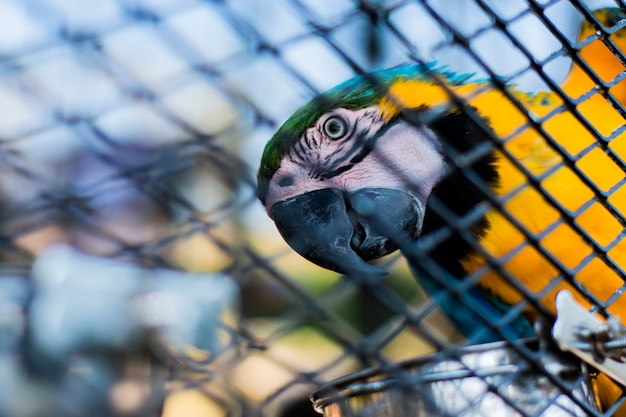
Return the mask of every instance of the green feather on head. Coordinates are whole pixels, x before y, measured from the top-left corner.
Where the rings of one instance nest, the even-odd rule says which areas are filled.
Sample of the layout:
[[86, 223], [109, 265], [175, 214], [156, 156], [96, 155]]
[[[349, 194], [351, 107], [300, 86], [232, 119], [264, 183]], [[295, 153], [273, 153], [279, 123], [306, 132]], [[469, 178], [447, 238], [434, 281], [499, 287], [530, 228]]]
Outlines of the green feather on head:
[[378, 70], [371, 73], [357, 76], [318, 96], [299, 109], [291, 116], [284, 123], [266, 145], [263, 153], [257, 178], [258, 182], [258, 196], [261, 201], [265, 200], [268, 184], [274, 172], [279, 168], [281, 159], [305, 132], [309, 128], [324, 114], [336, 108], [343, 108], [351, 110], [363, 109], [379, 102], [391, 85], [398, 81], [403, 80], [415, 79], [427, 81], [432, 79], [433, 74], [444, 78], [445, 82], [454, 85], [461, 85], [475, 74], [457, 74], [445, 70], [445, 67], [437, 67], [435, 63], [426, 64], [405, 64], [394, 68]]

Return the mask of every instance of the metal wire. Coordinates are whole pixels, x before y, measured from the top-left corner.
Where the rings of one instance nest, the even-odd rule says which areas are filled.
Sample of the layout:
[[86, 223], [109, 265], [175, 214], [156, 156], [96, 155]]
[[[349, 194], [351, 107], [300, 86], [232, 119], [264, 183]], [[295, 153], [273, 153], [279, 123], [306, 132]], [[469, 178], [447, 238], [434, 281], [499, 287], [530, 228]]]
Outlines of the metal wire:
[[[399, 361], [437, 352], [432, 358], [462, 362], [457, 374], [484, 381], [485, 396], [493, 394], [518, 415], [540, 416], [554, 406], [568, 412], [560, 397], [551, 397], [533, 412], [502, 388], [515, 383], [516, 374], [497, 380], [484, 377], [490, 372], [464, 363], [462, 348], [474, 342], [462, 339], [438, 309], [449, 297], [474, 309], [486, 326], [476, 330], [476, 341], [488, 331], [501, 334], [523, 369], [546, 381], [587, 415], [603, 415], [593, 404], [571, 393], [586, 377], [557, 372], [542, 360], [555, 347], [516, 340], [505, 329], [520, 315], [532, 308], [546, 324], [555, 319], [541, 300], [565, 282], [605, 318], [624, 287], [604, 301], [574, 277], [585, 267], [598, 260], [623, 278], [622, 265], [606, 254], [622, 242], [624, 231], [607, 244], [597, 241], [576, 219], [596, 203], [624, 228], [626, 220], [608, 198], [624, 187], [625, 177], [605, 190], [586, 175], [579, 162], [598, 148], [624, 174], [623, 159], [612, 145], [624, 133], [624, 125], [606, 135], [579, 108], [597, 93], [623, 118], [625, 107], [609, 90], [626, 78], [623, 72], [607, 82], [580, 55], [580, 50], [598, 39], [624, 65], [626, 54], [609, 36], [626, 27], [624, 20], [607, 29], [592, 15], [598, 4], [577, 0], [526, 1], [456, 0], [451, 2], [418, 0], [283, 0], [269, 3], [246, 0], [108, 0], [94, 3], [65, 0], [7, 1], [0, 5], [0, 67], [0, 343], [0, 411], [0, 416], [75, 415], [141, 415], [292, 416], [315, 415], [308, 396], [321, 385], [351, 372], [378, 366], [394, 378], [371, 386], [387, 387], [429, 379], [398, 368]], [[441, 201], [429, 201], [447, 225], [426, 239], [401, 246], [406, 257], [446, 290], [426, 296], [401, 255], [382, 260], [391, 273], [386, 279], [333, 274], [302, 260], [282, 240], [256, 198], [256, 172], [264, 145], [281, 123], [302, 104], [349, 77], [406, 62], [427, 65], [433, 61], [459, 73], [477, 73], [472, 80], [492, 80], [468, 97], [460, 97], [436, 76], [431, 81], [446, 91], [451, 106], [460, 108], [491, 141], [464, 153], [445, 143], [441, 149], [455, 170], [486, 195], [484, 203], [461, 215]], [[466, 104], [490, 89], [498, 89], [524, 121], [506, 137], [499, 137]], [[467, 292], [478, 285], [488, 269], [501, 275], [523, 299], [499, 319], [475, 305]], [[461, 280], [451, 277], [446, 267], [429, 258], [431, 251], [456, 233], [489, 263]], [[501, 258], [489, 254], [478, 242], [472, 228], [495, 208], [525, 239]], [[471, 166], [496, 149], [527, 179], [504, 197], [496, 196]], [[559, 215], [556, 222], [537, 234], [507, 210], [507, 203], [530, 187]], [[531, 247], [558, 273], [554, 280], [539, 291], [532, 291], [506, 268], [507, 261]], [[533, 131], [561, 160], [540, 174], [535, 174], [509, 150], [512, 142], [523, 131]], [[568, 226], [591, 250], [577, 266], [569, 266], [542, 245], [542, 241], [560, 226]], [[592, 194], [576, 211], [562, 205], [545, 186], [545, 180], [567, 167]], [[555, 139], [545, 124], [566, 113], [596, 140], [574, 155]], [[546, 115], [533, 115], [511, 89], [516, 82], [524, 92], [550, 91], [559, 102]], [[596, 86], [576, 99], [564, 91], [559, 81], [573, 62]], [[516, 26], [544, 30], [559, 47], [541, 49], [515, 31]], [[576, 41], [576, 33], [583, 19], [597, 31], [587, 39]], [[412, 120], [412, 124], [431, 125], [439, 120]], [[492, 45], [510, 45], [507, 50], [483, 46]], [[625, 9], [622, 1], [607, 3]], [[623, 394], [611, 411], [625, 401]]]

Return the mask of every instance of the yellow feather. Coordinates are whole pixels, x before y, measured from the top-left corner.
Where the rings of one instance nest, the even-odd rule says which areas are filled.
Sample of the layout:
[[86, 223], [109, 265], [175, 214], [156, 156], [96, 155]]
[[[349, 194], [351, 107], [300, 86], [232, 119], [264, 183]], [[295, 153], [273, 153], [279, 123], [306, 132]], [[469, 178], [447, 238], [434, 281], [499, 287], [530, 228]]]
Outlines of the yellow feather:
[[[580, 58], [590, 66], [603, 82], [609, 82], [615, 79], [624, 69], [618, 58], [610, 50], [600, 39], [596, 39], [580, 50], [579, 54]], [[572, 97], [578, 97], [583, 94], [592, 89], [596, 84], [584, 71], [580, 66], [574, 65], [563, 87]], [[610, 89], [615, 98], [622, 103], [626, 103], [626, 80], [623, 80]], [[626, 35], [623, 29], [610, 36], [611, 41], [623, 52], [626, 52], [624, 45]], [[585, 22], [582, 27], [578, 38], [579, 42], [583, 41], [595, 34], [596, 30], [589, 22]], [[610, 9], [599, 9], [594, 12], [595, 17], [608, 28], [609, 17], [607, 15]]]
[[[528, 176], [517, 168], [512, 160], [519, 162], [540, 183], [540, 187], [570, 214], [577, 212], [574, 218], [575, 224], [587, 233], [598, 247], [605, 251], [609, 260], [626, 271], [626, 238], [606, 252], [606, 247], [619, 238], [624, 229], [615, 216], [594, 198], [594, 192], [537, 131], [529, 125], [527, 118], [502, 92], [484, 82], [458, 86], [447, 86], [453, 94], [478, 110], [489, 122], [506, 151], [498, 153], [497, 167], [501, 183], [495, 194], [503, 204], [503, 211], [522, 225], [523, 230], [539, 240], [541, 248], [558, 260], [574, 279], [602, 302], [606, 302], [625, 282], [612, 267], [594, 253], [591, 247], [576, 230], [562, 221], [562, 216], [554, 205], [542, 197], [538, 190], [528, 185]], [[514, 96], [534, 120], [539, 120], [553, 143], [558, 145], [575, 161], [575, 165], [602, 193], [608, 193], [608, 202], [621, 214], [626, 213], [626, 187], [615, 187], [624, 177], [624, 169], [596, 144], [602, 142], [566, 109], [552, 114], [564, 104], [555, 93], [527, 94], [511, 89], [507, 91]], [[542, 304], [553, 313], [556, 293], [564, 288], [570, 290], [579, 302], [588, 307], [590, 303], [575, 287], [560, 275], [556, 267], [543, 255], [529, 244], [520, 229], [510, 222], [500, 210], [494, 209], [486, 214], [491, 226], [479, 243], [490, 257], [505, 259], [504, 270], [540, 298]], [[450, 104], [450, 94], [435, 82], [410, 80], [394, 83], [380, 106], [381, 115], [388, 119], [397, 114], [400, 108], [430, 107]], [[605, 139], [625, 124], [624, 118], [598, 93], [577, 105], [577, 110]], [[612, 81], [625, 68], [601, 40], [595, 40], [579, 52], [580, 57], [589, 64], [603, 81]], [[522, 303], [526, 299], [504, 277], [489, 268], [478, 284], [511, 304]], [[594, 87], [596, 83], [576, 64], [561, 88], [575, 100]], [[603, 376], [598, 382], [603, 405], [608, 408], [621, 394], [621, 389]], [[468, 275], [486, 266], [489, 262], [478, 253], [461, 261]], [[622, 133], [607, 144], [622, 161], [626, 160], [626, 133]], [[626, 295], [622, 295], [609, 306], [608, 311], [626, 322]], [[622, 103], [626, 103], [626, 79], [610, 89], [611, 94]], [[626, 53], [626, 29], [610, 37]], [[585, 39], [594, 33], [593, 26], [584, 24], [579, 39]], [[595, 13], [601, 22], [607, 20], [605, 10]], [[532, 319], [537, 313], [528, 305], [526, 314]], [[613, 415], [626, 417], [626, 405]], [[586, 265], [577, 269], [587, 259]]]

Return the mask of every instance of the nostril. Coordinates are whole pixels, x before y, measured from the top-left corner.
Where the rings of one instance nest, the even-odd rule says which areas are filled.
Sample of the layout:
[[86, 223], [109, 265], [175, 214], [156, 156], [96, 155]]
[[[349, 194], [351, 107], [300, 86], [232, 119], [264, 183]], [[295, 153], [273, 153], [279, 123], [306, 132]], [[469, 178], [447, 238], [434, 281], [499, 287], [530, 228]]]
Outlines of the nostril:
[[294, 184], [294, 180], [293, 177], [287, 176], [282, 178], [281, 178], [278, 183], [279, 186], [282, 187], [288, 187], [293, 185]]

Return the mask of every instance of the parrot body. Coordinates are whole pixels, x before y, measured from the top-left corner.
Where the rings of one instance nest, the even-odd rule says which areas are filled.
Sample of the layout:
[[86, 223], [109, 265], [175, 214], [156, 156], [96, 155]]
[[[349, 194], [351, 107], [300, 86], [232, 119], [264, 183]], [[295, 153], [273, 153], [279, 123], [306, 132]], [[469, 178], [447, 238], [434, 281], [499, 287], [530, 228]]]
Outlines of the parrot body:
[[[319, 265], [342, 273], [383, 275], [382, 269], [366, 262], [400, 249], [407, 258], [421, 285], [436, 300], [463, 336], [476, 343], [511, 337], [533, 336], [531, 324], [541, 313], [555, 315], [555, 293], [567, 288], [583, 306], [599, 305], [613, 315], [626, 320], [626, 297], [622, 296], [626, 266], [626, 241], [624, 237], [626, 133], [619, 130], [625, 123], [623, 116], [599, 92], [576, 102], [575, 113], [556, 92], [523, 93], [510, 86], [495, 89], [492, 80], [470, 81], [468, 76], [454, 75], [432, 65], [406, 65], [357, 77], [314, 99], [287, 120], [266, 146], [259, 171], [259, 196], [286, 241], [300, 254]], [[610, 81], [625, 69], [601, 41], [595, 40], [580, 51], [580, 55], [603, 81]], [[581, 67], [575, 66], [561, 89], [574, 100], [596, 85]], [[594, 12], [600, 22], [609, 28], [626, 16], [621, 9], [609, 8]], [[626, 102], [626, 83], [617, 83], [608, 90], [619, 103]], [[622, 390], [609, 385], [601, 394], [604, 404], [612, 404]], [[447, 290], [468, 280], [472, 281], [462, 293]], [[626, 35], [621, 30], [610, 36], [618, 46]], [[586, 23], [581, 32], [581, 40], [596, 31]], [[464, 226], [450, 227], [450, 212]], [[415, 250], [423, 243], [427, 248], [426, 255]], [[597, 136], [604, 138], [605, 150], [598, 145]], [[514, 306], [521, 314], [509, 314]]]

